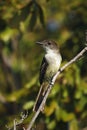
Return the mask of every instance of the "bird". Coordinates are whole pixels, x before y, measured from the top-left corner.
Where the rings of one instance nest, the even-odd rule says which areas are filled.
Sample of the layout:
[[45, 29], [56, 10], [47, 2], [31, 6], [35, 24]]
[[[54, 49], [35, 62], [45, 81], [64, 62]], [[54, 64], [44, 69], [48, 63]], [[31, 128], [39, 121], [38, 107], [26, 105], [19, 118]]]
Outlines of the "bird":
[[54, 40], [42, 40], [44, 41], [36, 42], [36, 43], [41, 46], [44, 50], [45, 54], [44, 55], [41, 63], [39, 76], [40, 88], [39, 92], [37, 96], [35, 104], [34, 103], [33, 111], [37, 111], [41, 104], [44, 97], [46, 93], [47, 87], [55, 74], [56, 74], [60, 67], [62, 59], [59, 49], [59, 48], [57, 44]]

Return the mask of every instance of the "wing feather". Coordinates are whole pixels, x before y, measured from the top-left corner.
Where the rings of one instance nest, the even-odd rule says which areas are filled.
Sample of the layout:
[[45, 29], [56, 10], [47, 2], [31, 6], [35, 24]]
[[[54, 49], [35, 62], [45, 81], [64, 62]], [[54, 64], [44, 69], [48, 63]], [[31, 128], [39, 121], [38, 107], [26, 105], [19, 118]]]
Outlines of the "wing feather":
[[40, 84], [42, 84], [44, 80], [46, 71], [48, 66], [48, 64], [45, 57], [43, 57], [43, 58], [40, 69], [40, 73], [39, 78]]

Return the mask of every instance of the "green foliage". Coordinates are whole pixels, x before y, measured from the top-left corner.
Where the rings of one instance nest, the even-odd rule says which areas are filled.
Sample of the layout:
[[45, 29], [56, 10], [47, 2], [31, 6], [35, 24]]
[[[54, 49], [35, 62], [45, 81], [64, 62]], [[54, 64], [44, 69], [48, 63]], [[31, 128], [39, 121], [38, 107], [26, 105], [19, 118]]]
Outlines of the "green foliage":
[[[32, 110], [37, 94], [39, 90], [39, 79], [38, 81], [40, 64], [43, 54], [41, 48], [37, 47], [35, 42], [43, 39], [52, 39], [56, 41], [59, 45], [63, 60], [62, 61], [62, 65], [63, 65], [76, 55], [81, 49], [85, 46], [86, 38], [85, 34], [87, 26], [87, 1], [79, 0], [78, 1], [74, 0], [69, 1], [54, 0], [40, 1], [33, 0], [29, 1], [25, 0], [26, 1], [20, 0], [13, 0], [5, 1], [1, 0], [0, 3], [0, 125], [1, 129], [4, 130], [5, 128], [5, 124], [13, 124], [12, 120], [14, 120], [16, 115], [20, 115], [19, 113], [24, 110], [29, 110], [29, 116], [24, 123], [26, 127], [30, 120], [32, 116]], [[85, 54], [83, 58], [73, 64], [62, 73], [58, 78], [47, 100], [45, 108], [44, 115], [39, 116], [36, 123], [38, 129], [59, 130], [63, 129], [66, 130], [78, 130], [87, 127], [87, 54]], [[22, 129], [21, 125], [19, 129]]]

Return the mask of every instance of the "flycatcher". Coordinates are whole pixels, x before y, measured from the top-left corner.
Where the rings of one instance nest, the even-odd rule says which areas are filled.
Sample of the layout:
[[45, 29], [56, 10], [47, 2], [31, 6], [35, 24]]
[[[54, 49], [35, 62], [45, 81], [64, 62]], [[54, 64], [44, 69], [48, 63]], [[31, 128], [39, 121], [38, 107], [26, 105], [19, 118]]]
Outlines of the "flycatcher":
[[61, 53], [60, 55], [59, 49], [55, 41], [51, 40], [43, 40], [45, 41], [37, 42], [38, 46], [39, 45], [45, 50], [45, 54], [42, 61], [40, 69], [40, 73], [39, 78], [40, 86], [41, 86], [37, 97], [36, 102], [34, 106], [33, 111], [37, 111], [45, 95], [45, 94], [47, 87], [49, 84], [54, 75], [56, 74], [59, 69], [61, 62], [62, 58], [61, 57]]

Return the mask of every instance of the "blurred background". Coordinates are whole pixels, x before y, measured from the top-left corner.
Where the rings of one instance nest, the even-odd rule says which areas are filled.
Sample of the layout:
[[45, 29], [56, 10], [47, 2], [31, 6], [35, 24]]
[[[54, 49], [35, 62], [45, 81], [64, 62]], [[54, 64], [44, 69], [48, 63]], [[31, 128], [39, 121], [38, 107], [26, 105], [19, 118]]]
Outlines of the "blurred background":
[[[23, 125], [26, 129], [28, 124], [32, 117], [32, 110], [37, 94], [39, 90], [39, 79], [38, 81], [39, 74], [39, 70], [44, 51], [34, 43], [37, 41], [40, 41], [46, 39], [52, 39], [56, 41], [60, 47], [60, 51], [62, 55], [62, 66], [66, 63], [85, 47], [86, 40], [87, 22], [87, 0], [65, 0], [20, 0], [0, 0], [0, 130], [6, 130], [5, 124], [11, 127], [14, 119], [20, 120], [21, 112], [28, 110], [29, 117], [16, 129], [18, 130], [22, 130]], [[40, 114], [34, 125], [34, 129], [43, 130], [87, 130], [87, 55], [83, 55], [85, 56], [81, 59], [67, 68], [58, 78], [47, 100], [45, 108], [44, 114]]]

